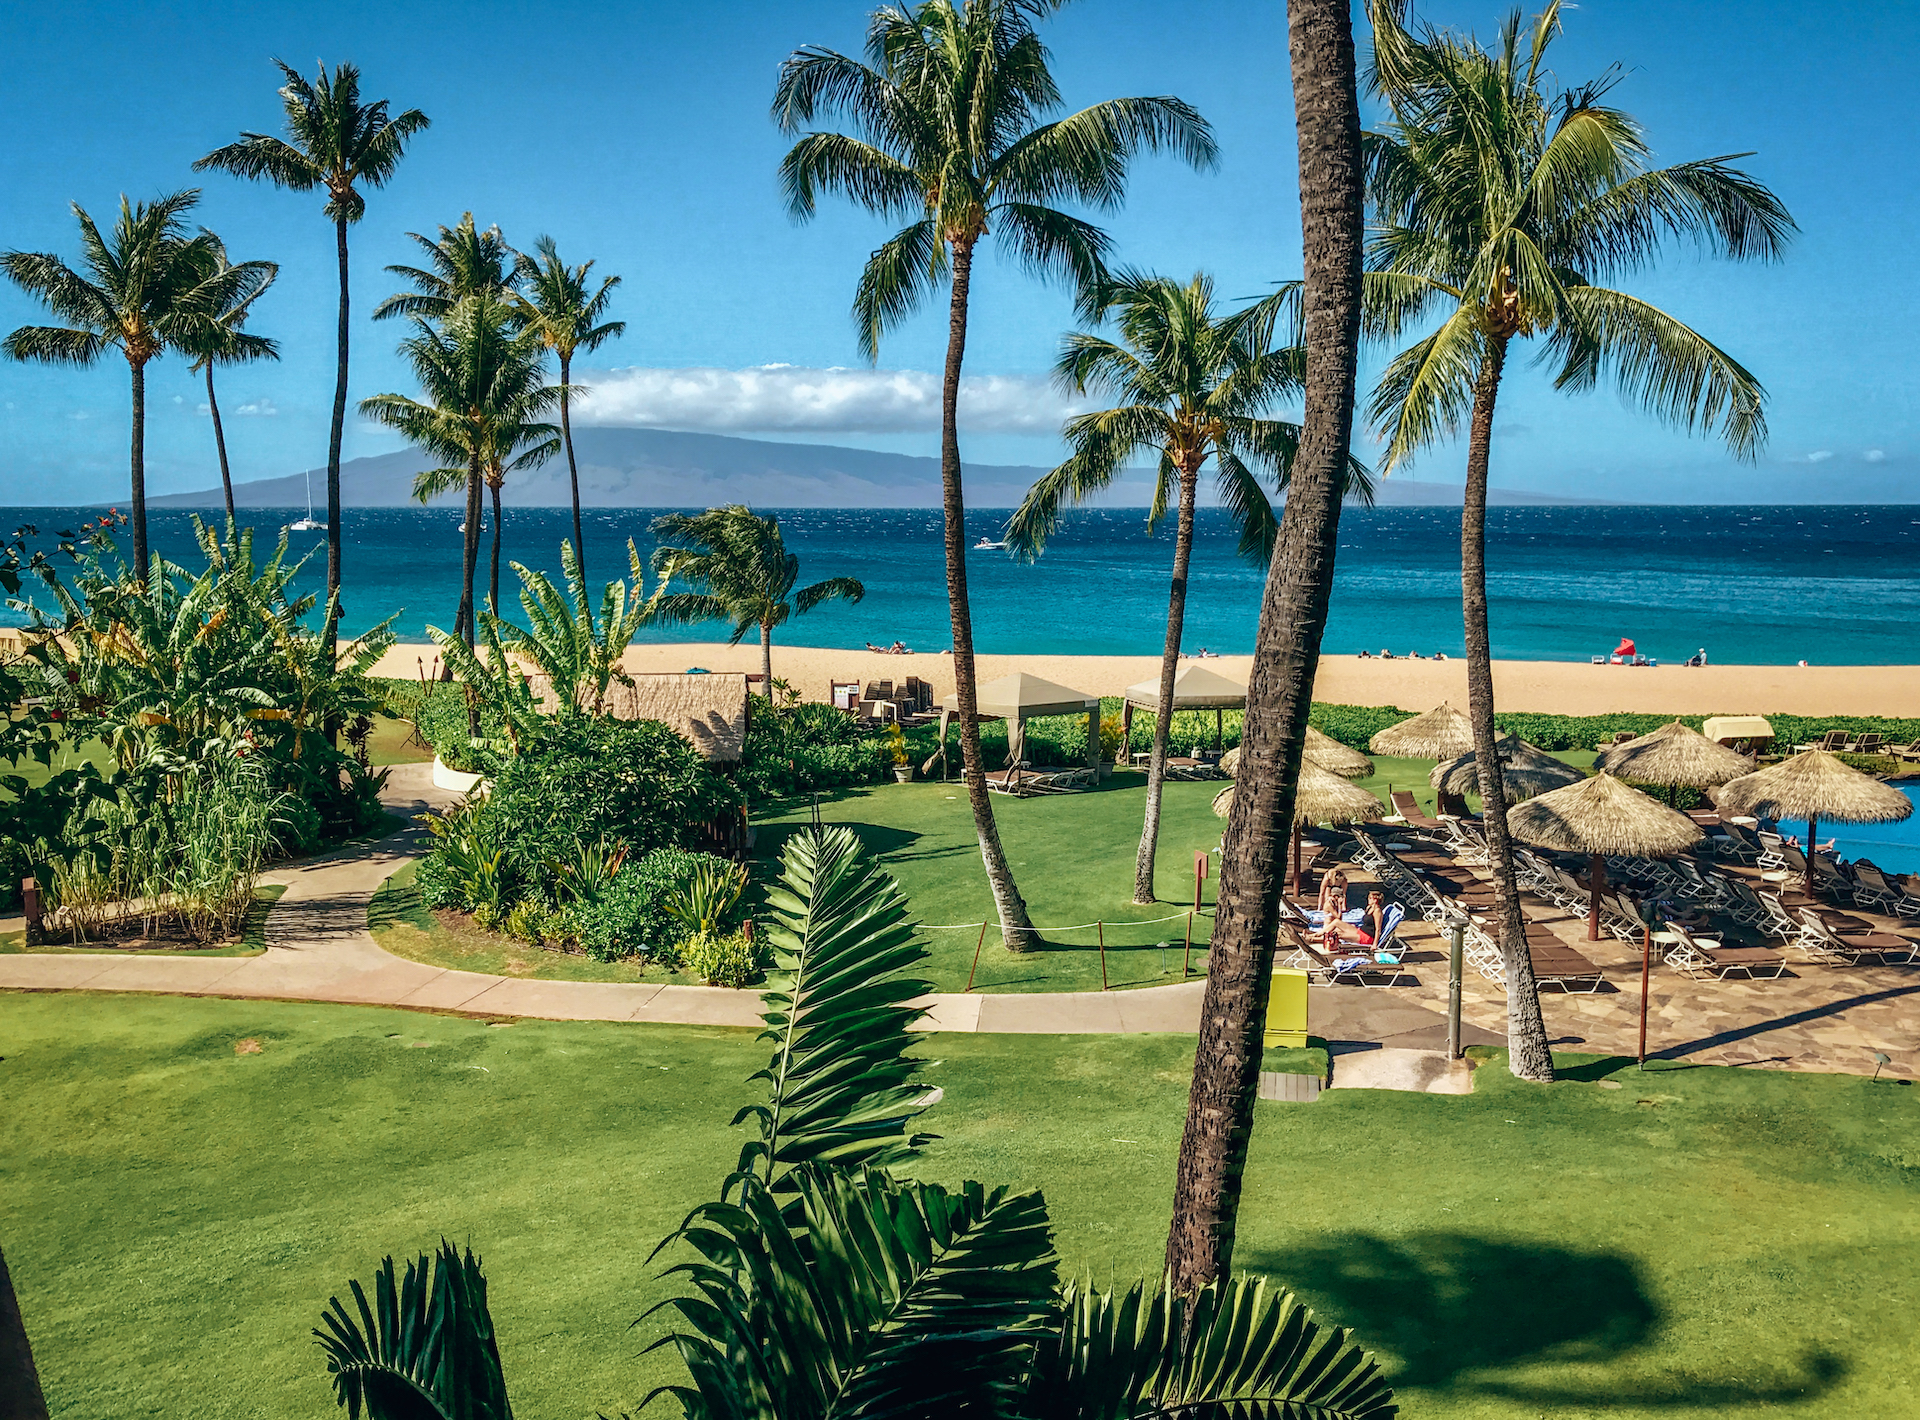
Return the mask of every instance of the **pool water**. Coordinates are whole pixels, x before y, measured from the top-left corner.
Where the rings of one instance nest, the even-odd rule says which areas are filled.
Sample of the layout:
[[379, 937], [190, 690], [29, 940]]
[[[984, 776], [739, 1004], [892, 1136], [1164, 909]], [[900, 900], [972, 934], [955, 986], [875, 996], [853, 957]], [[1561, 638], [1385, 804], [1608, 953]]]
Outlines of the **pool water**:
[[[1885, 872], [1920, 872], [1920, 814], [1915, 814], [1904, 820], [1879, 824], [1847, 825], [1819, 823], [1817, 830], [1820, 842], [1835, 839], [1835, 851], [1848, 860], [1866, 857]], [[1782, 820], [1776, 830], [1794, 839], [1804, 847], [1807, 827], [1804, 821]], [[1899, 785], [1910, 801], [1920, 801], [1920, 786]]]

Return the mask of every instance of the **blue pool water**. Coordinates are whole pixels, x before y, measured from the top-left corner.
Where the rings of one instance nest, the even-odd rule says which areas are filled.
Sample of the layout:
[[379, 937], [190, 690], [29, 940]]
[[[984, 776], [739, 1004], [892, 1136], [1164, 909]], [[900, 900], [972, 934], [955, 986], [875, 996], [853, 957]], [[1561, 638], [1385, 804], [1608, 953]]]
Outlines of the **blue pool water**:
[[[1868, 858], [1885, 872], [1920, 872], [1920, 812], [1902, 821], [1870, 825], [1817, 825], [1819, 842], [1834, 839], [1836, 852], [1845, 859]], [[1805, 846], [1807, 826], [1805, 821], [1785, 820], [1778, 825], [1778, 831]], [[1920, 803], [1920, 786], [1897, 785], [1909, 799]]]
[[[1493, 651], [1502, 658], [1581, 661], [1631, 635], [1645, 654], [1675, 663], [1704, 645], [1713, 661], [1731, 663], [1906, 664], [1920, 659], [1912, 628], [1920, 621], [1920, 508], [1850, 507], [1496, 507], [1488, 515]], [[1147, 536], [1139, 509], [1074, 512], [1037, 564], [1020, 564], [997, 552], [974, 552], [969, 563], [977, 648], [998, 653], [1156, 653], [1163, 643], [1171, 538]], [[869, 594], [859, 606], [832, 604], [781, 629], [787, 644], [843, 645], [900, 640], [925, 653], [950, 646], [938, 510], [808, 510], [781, 513], [789, 546], [802, 557], [802, 582], [840, 574], [862, 578]], [[1395, 508], [1345, 512], [1326, 649], [1461, 654], [1457, 509]], [[352, 631], [393, 615], [399, 634], [418, 639], [427, 623], [450, 627], [458, 595], [458, 510], [352, 509], [344, 516], [345, 618]], [[1264, 569], [1239, 560], [1225, 514], [1202, 510], [1190, 586], [1186, 646], [1237, 654], [1252, 650]], [[625, 573], [627, 538], [649, 553], [651, 509], [587, 512], [589, 571], [596, 579]], [[557, 573], [559, 540], [571, 530], [565, 509], [508, 509], [504, 555]], [[168, 510], [151, 518], [153, 544], [168, 556], [193, 561], [188, 513]], [[27, 522], [46, 530], [73, 525], [96, 510], [0, 509], [0, 531]], [[970, 512], [968, 542], [1000, 531], [1007, 510]], [[325, 575], [323, 534], [299, 534], [297, 547], [317, 551], [305, 578], [317, 586]], [[647, 640], [715, 640], [711, 626], [646, 632]], [[257, 527], [275, 530], [299, 511], [249, 513]], [[513, 573], [503, 569], [504, 601], [516, 613]]]

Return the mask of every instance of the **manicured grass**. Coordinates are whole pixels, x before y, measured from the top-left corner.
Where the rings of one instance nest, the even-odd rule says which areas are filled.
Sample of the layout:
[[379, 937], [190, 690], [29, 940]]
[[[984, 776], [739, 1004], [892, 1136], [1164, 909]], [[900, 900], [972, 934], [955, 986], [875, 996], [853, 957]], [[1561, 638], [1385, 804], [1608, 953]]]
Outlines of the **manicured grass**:
[[24, 930], [0, 934], [0, 954], [142, 956], [173, 957], [244, 957], [257, 955], [265, 950], [265, 927], [270, 908], [286, 891], [285, 885], [261, 884], [255, 888], [255, 902], [240, 940], [217, 947], [129, 951], [107, 946], [73, 946], [54, 944], [30, 948], [26, 946]]
[[376, 715], [374, 728], [368, 740], [369, 762], [375, 766], [427, 762], [434, 758], [432, 749], [413, 742], [413, 726], [411, 722], [384, 715]]
[[[743, 1081], [766, 1057], [748, 1032], [697, 1028], [481, 1021], [365, 1008], [124, 996], [0, 994], [0, 1095], [9, 1106], [0, 1173], [5, 1248], [55, 1415], [319, 1418], [336, 1414], [310, 1328], [346, 1279], [450, 1237], [483, 1254], [516, 1412], [534, 1418], [628, 1412], [678, 1365], [667, 1352], [640, 1353], [666, 1324], [627, 1325], [666, 1292], [646, 1254], [695, 1204], [714, 1195], [743, 1138], [725, 1122], [758, 1088]], [[1520, 1085], [1490, 1065], [1466, 1098], [1333, 1090], [1316, 1104], [1259, 1106], [1236, 1260], [1284, 1281], [1379, 1350], [1398, 1378], [1404, 1414], [1445, 1420], [1653, 1420], [1780, 1414], [1883, 1420], [1920, 1410], [1911, 1361], [1920, 1342], [1920, 1090], [1848, 1077], [1677, 1067], [1650, 1074], [1569, 1056], [1571, 1078], [1549, 1089]], [[1193, 1053], [1185, 1038], [935, 1036], [923, 1048], [946, 1095], [927, 1120], [940, 1136], [917, 1167], [927, 1177], [1016, 1183], [1045, 1190], [1067, 1272], [1107, 1283], [1158, 1269]]]

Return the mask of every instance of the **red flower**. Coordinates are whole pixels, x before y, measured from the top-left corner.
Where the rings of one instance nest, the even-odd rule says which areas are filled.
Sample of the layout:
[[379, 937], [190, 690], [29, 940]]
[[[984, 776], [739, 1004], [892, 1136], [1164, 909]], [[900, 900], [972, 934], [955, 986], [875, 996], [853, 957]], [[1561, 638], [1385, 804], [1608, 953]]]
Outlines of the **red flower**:
[[50, 711], [50, 719], [57, 722], [64, 720], [64, 712], [59, 710]]

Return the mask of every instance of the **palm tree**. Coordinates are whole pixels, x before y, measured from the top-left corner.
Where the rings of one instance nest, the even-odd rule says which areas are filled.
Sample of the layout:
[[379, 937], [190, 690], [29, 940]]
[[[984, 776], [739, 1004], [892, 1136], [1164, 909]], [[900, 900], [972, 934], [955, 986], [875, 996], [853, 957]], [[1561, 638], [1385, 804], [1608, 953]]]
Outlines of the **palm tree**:
[[422, 388], [423, 400], [387, 393], [361, 401], [361, 413], [397, 431], [428, 454], [448, 462], [417, 475], [412, 494], [423, 503], [464, 482], [467, 490], [462, 595], [454, 633], [474, 644], [473, 583], [477, 565], [482, 485], [492, 488], [495, 517], [489, 604], [497, 608], [500, 541], [500, 487], [508, 473], [540, 463], [557, 451], [556, 430], [537, 420], [557, 402], [558, 389], [544, 383], [544, 350], [535, 334], [518, 329], [511, 308], [496, 295], [484, 293], [465, 299], [439, 324], [416, 318], [415, 333], [400, 345]]
[[[250, 290], [237, 291], [231, 304], [191, 330], [181, 346], [193, 359], [192, 372], [204, 374], [210, 415], [215, 436], [230, 536], [237, 520], [229, 462], [215, 389], [214, 366], [233, 365], [280, 358], [277, 344], [270, 339], [243, 331], [252, 303], [271, 285], [279, 270], [275, 263], [261, 262], [254, 265], [265, 269]], [[231, 270], [224, 244], [212, 236], [211, 260], [215, 271]]]
[[47, 1420], [48, 1412], [16, 1296], [3, 1254], [0, 1254], [0, 1414], [11, 1420]]
[[[1070, 335], [1054, 372], [1063, 389], [1124, 400], [1118, 407], [1074, 417], [1064, 429], [1073, 454], [1032, 487], [1007, 527], [1007, 540], [1021, 554], [1037, 556], [1065, 504], [1081, 502], [1107, 488], [1138, 452], [1157, 455], [1158, 474], [1148, 527], [1163, 521], [1170, 502], [1178, 503], [1172, 579], [1143, 831], [1137, 855], [1134, 902], [1154, 902], [1154, 865], [1200, 473], [1211, 458], [1217, 491], [1241, 530], [1241, 554], [1268, 561], [1278, 525], [1259, 476], [1249, 462], [1264, 469], [1284, 489], [1298, 442], [1299, 426], [1265, 417], [1272, 404], [1300, 388], [1305, 352], [1272, 346], [1275, 322], [1298, 298], [1293, 287], [1228, 315], [1214, 310], [1212, 280], [1199, 273], [1188, 283], [1130, 271], [1121, 273], [1100, 296], [1100, 311], [1117, 319], [1121, 341], [1083, 332]], [[1354, 464], [1349, 475], [1353, 487], [1370, 502], [1372, 489], [1364, 467]]]
[[[649, 604], [649, 619], [664, 624], [687, 624], [711, 619], [735, 622], [728, 644], [738, 644], [750, 630], [759, 629], [762, 653], [764, 693], [772, 700], [771, 650], [773, 629], [831, 600], [862, 601], [864, 585], [852, 577], [833, 577], [796, 590], [800, 558], [786, 549], [777, 517], [757, 515], [743, 505], [731, 505], [696, 515], [668, 514], [653, 521], [655, 537], [678, 544], [658, 546], [652, 559], [658, 586]], [[666, 584], [675, 577], [696, 590], [669, 594]]]
[[1683, 238], [1733, 259], [1777, 259], [1796, 228], [1775, 195], [1721, 156], [1653, 170], [1638, 123], [1605, 101], [1618, 73], [1571, 88], [1555, 89], [1544, 62], [1561, 24], [1556, 0], [1524, 31], [1516, 11], [1488, 51], [1471, 38], [1406, 27], [1406, 0], [1374, 0], [1375, 57], [1370, 79], [1390, 118], [1368, 141], [1369, 184], [1380, 227], [1370, 248], [1370, 330], [1389, 339], [1432, 317], [1441, 323], [1392, 359], [1371, 399], [1367, 415], [1387, 440], [1383, 466], [1389, 471], [1468, 424], [1467, 474], [1461, 533], [1463, 602], [1470, 705], [1507, 982], [1511, 1069], [1524, 1079], [1551, 1080], [1553, 1069], [1528, 954], [1506, 823], [1506, 794], [1497, 767], [1485, 576], [1485, 505], [1494, 412], [1509, 346], [1538, 337], [1561, 390], [1588, 390], [1608, 376], [1627, 399], [1679, 427], [1719, 433], [1738, 457], [1752, 457], [1765, 438], [1762, 386], [1740, 363], [1665, 311], [1595, 282], [1646, 268], [1668, 239]]
[[947, 281], [949, 288], [948, 338], [942, 393], [942, 473], [947, 582], [954, 643], [952, 648], [966, 785], [984, 865], [1007, 947], [1022, 951], [1038, 943], [1001, 845], [986, 785], [976, 717], [976, 677], [966, 569], [966, 531], [957, 417], [974, 252], [988, 232], [1036, 273], [1066, 276], [1087, 296], [1100, 287], [1108, 238], [1099, 228], [1052, 205], [1064, 199], [1110, 210], [1124, 198], [1127, 161], [1137, 150], [1171, 148], [1197, 167], [1212, 166], [1217, 154], [1208, 124], [1188, 105], [1171, 97], [1114, 99], [1051, 122], [1039, 121], [1062, 103], [1036, 25], [1060, 0], [922, 0], [917, 6], [878, 9], [869, 18], [866, 63], [820, 46], [797, 49], [782, 65], [772, 112], [784, 132], [795, 133], [827, 114], [845, 115], [859, 135], [808, 131], [782, 160], [781, 176], [791, 214], [808, 220], [821, 190], [837, 191], [871, 212], [912, 220], [868, 257], [853, 309], [863, 355], [876, 360], [881, 338]]
[[1263, 596], [1233, 805], [1221, 853], [1221, 880], [1187, 1116], [1178, 1161], [1166, 1263], [1173, 1290], [1184, 1295], [1219, 1283], [1230, 1274], [1243, 1169], [1251, 1136], [1275, 943], [1286, 826], [1291, 825], [1319, 651], [1330, 596], [1354, 413], [1364, 228], [1363, 171], [1354, 47], [1348, 0], [1291, 0], [1287, 5], [1300, 179], [1304, 273], [1301, 300], [1307, 360], [1302, 432]]
[[[340, 467], [348, 384], [350, 300], [348, 226], [365, 216], [364, 188], [381, 188], [392, 178], [411, 138], [429, 126], [430, 120], [416, 108], [390, 115], [387, 100], [361, 103], [359, 69], [349, 62], [338, 65], [330, 75], [323, 63], [312, 82], [276, 58], [286, 82], [279, 91], [285, 113], [285, 138], [243, 131], [240, 141], [211, 152], [193, 164], [196, 171], [213, 168], [296, 191], [326, 190], [325, 215], [335, 223], [339, 297], [336, 345], [336, 378], [327, 469], [329, 606], [337, 604], [341, 584]], [[329, 651], [336, 645], [336, 625], [331, 613], [323, 634]]]
[[218, 240], [208, 233], [188, 237], [183, 220], [198, 202], [197, 190], [184, 190], [151, 202], [130, 203], [123, 195], [112, 235], [104, 237], [89, 214], [75, 202], [72, 208], [80, 227], [84, 275], [53, 254], [13, 251], [0, 258], [0, 266], [13, 281], [45, 304], [66, 326], [23, 326], [8, 334], [2, 348], [16, 360], [91, 366], [111, 348], [121, 351], [132, 374], [131, 492], [135, 571], [143, 581], [149, 570], [144, 463], [146, 365], [170, 348], [181, 348], [192, 333], [272, 278], [273, 265], [257, 261], [230, 267], [213, 259]]
[[561, 562], [569, 596], [563, 596], [545, 573], [512, 564], [521, 581], [520, 601], [529, 622], [526, 629], [493, 616], [506, 648], [529, 661], [548, 677], [561, 714], [580, 708], [593, 715], [602, 715], [611, 683], [633, 684], [621, 665], [624, 654], [647, 615], [648, 607], [643, 591], [645, 568], [631, 538], [628, 547], [632, 584], [619, 580], [606, 583], [596, 624], [583, 571], [572, 544], [561, 542]]
[[516, 254], [508, 247], [497, 225], [478, 231], [472, 213], [467, 211], [455, 227], [440, 226], [438, 240], [413, 232], [406, 234], [426, 252], [428, 268], [388, 265], [387, 272], [407, 279], [416, 289], [411, 293], [398, 293], [378, 303], [372, 316], [377, 321], [400, 316], [436, 321], [445, 319], [465, 297], [483, 293], [506, 296], [514, 284], [512, 264]]
[[517, 257], [515, 275], [520, 291], [517, 302], [521, 317], [557, 357], [559, 367], [561, 432], [570, 474], [575, 548], [584, 569], [584, 544], [577, 465], [571, 438], [569, 400], [571, 393], [571, 364], [576, 354], [589, 353], [625, 332], [625, 321], [603, 321], [613, 291], [621, 282], [619, 275], [602, 278], [597, 289], [590, 291], [591, 260], [571, 268], [562, 261], [551, 236], [541, 236], [536, 243], [534, 257], [523, 253]]

